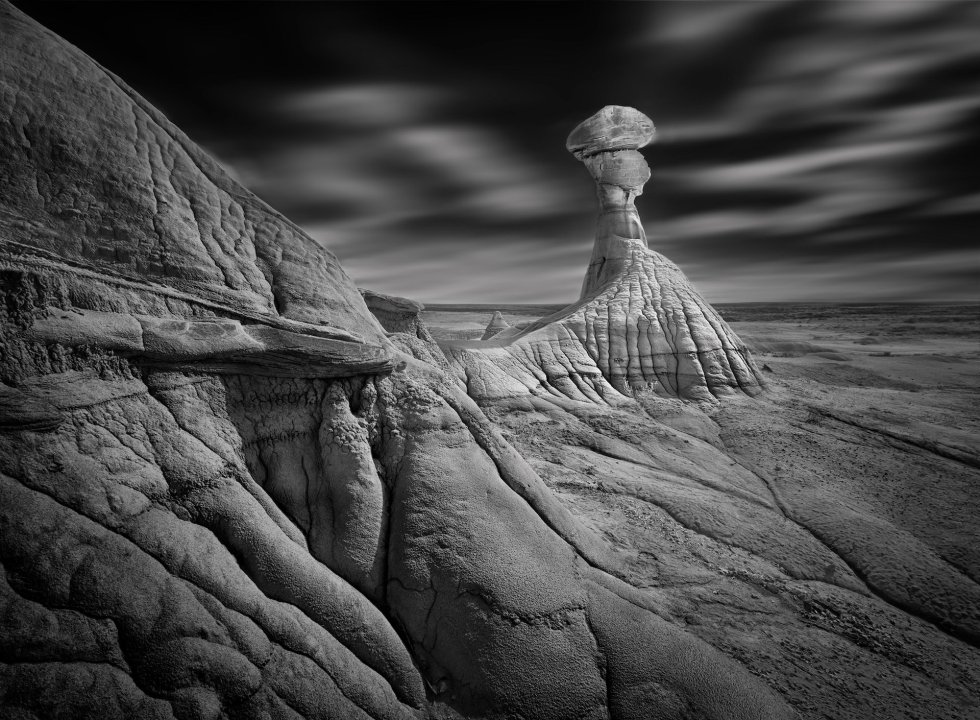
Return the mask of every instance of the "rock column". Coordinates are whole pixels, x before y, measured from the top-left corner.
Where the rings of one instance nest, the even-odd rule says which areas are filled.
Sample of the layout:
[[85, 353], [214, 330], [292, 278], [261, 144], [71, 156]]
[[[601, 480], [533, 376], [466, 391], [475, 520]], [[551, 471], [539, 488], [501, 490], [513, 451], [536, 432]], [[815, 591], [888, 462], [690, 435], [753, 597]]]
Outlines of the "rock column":
[[655, 137], [655, 127], [648, 117], [634, 108], [619, 106], [606, 106], [576, 127], [569, 136], [565, 147], [586, 166], [596, 183], [600, 209], [593, 254], [582, 288], [581, 298], [589, 297], [624, 270], [631, 244], [639, 242], [646, 248], [646, 237], [634, 201], [650, 177], [649, 167], [638, 149], [650, 143]]

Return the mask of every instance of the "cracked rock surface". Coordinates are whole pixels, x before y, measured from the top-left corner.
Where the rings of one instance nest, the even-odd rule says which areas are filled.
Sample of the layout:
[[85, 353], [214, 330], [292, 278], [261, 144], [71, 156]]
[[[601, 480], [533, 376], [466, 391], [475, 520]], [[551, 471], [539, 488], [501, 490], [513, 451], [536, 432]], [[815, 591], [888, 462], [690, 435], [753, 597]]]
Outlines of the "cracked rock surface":
[[[619, 230], [637, 227], [626, 200], [644, 174], [635, 150], [653, 134], [637, 111], [601, 113], [568, 141], [600, 178], [622, 181], [599, 198], [610, 205], [600, 263], [590, 269], [582, 302], [529, 329], [506, 328], [479, 348], [439, 346], [423, 323], [421, 303], [357, 289], [330, 253], [225, 175], [215, 162], [107, 70], [0, 1], [0, 527], [0, 716], [15, 718], [411, 718], [744, 720], [872, 716], [880, 708], [854, 700], [860, 687], [892, 717], [970, 718], [980, 680], [972, 531], [949, 536], [894, 513], [862, 513], [871, 496], [842, 493], [833, 459], [848, 456], [847, 424], [821, 414], [820, 431], [839, 444], [787, 476], [766, 449], [773, 442], [792, 456], [810, 437], [778, 386], [771, 397], [752, 397], [759, 379], [740, 342], [667, 261]], [[963, 447], [942, 445], [946, 470], [956, 481], [957, 522], [971, 511]], [[878, 466], [898, 473], [906, 456], [883, 450]], [[611, 148], [594, 135], [612, 121]], [[670, 336], [652, 328], [669, 317]]]

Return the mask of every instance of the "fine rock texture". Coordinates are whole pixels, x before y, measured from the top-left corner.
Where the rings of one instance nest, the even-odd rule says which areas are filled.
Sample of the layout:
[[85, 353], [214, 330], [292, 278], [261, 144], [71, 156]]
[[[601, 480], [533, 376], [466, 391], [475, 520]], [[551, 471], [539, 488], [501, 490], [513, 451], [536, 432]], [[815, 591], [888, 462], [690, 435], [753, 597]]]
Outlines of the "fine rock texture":
[[621, 556], [590, 524], [571, 513], [436, 359], [437, 350], [411, 302], [367, 294], [367, 304], [331, 254], [228, 177], [215, 162], [120, 80], [4, 2], [0, 7], [0, 382], [0, 709], [14, 718], [718, 718], [790, 718], [794, 714], [770, 686], [731, 657], [678, 626], [652, 596], [629, 584]]
[[635, 109], [609, 105], [579, 125], [568, 138], [567, 146], [586, 166], [596, 183], [600, 209], [593, 252], [578, 302], [525, 328], [484, 334], [485, 344], [469, 342], [446, 343], [447, 353], [453, 357], [474, 396], [495, 397], [528, 393], [559, 395], [570, 399], [613, 404], [643, 394], [708, 401], [737, 391], [756, 395], [764, 384], [744, 344], [710, 305], [701, 297], [676, 265], [650, 249], [634, 202], [651, 173], [638, 149], [654, 139], [653, 123]]

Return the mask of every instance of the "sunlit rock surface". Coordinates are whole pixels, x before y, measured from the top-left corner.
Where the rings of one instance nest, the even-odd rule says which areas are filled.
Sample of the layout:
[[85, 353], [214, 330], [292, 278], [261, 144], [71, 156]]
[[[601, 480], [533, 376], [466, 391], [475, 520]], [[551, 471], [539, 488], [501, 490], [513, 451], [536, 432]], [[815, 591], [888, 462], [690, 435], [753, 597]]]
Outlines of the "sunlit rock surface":
[[367, 304], [331, 254], [228, 177], [210, 158], [115, 76], [5, 3], [0, 6], [0, 292], [0, 563], [0, 703], [7, 718], [285, 718], [789, 718], [792, 711], [773, 689], [735, 659], [679, 627], [653, 597], [631, 585], [613, 544], [566, 508], [455, 380], [418, 354], [437, 352], [411, 304], [368, 295]]

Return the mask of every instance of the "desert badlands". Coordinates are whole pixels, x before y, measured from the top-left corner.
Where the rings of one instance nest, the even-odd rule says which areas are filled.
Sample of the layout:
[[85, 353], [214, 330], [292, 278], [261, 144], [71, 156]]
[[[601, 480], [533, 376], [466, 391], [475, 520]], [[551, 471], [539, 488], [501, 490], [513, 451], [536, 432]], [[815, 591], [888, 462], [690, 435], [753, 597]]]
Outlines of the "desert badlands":
[[650, 174], [640, 150], [655, 138], [653, 123], [632, 107], [607, 106], [569, 131], [569, 172], [588, 172], [595, 181], [599, 209], [594, 250], [577, 303], [560, 309], [434, 307], [356, 287], [331, 253], [247, 190], [122, 80], [8, 4], [0, 5], [0, 275], [0, 715], [5, 718], [350, 718], [969, 719], [980, 715], [980, 474], [976, 307], [709, 306], [675, 264], [650, 248], [634, 202]]

